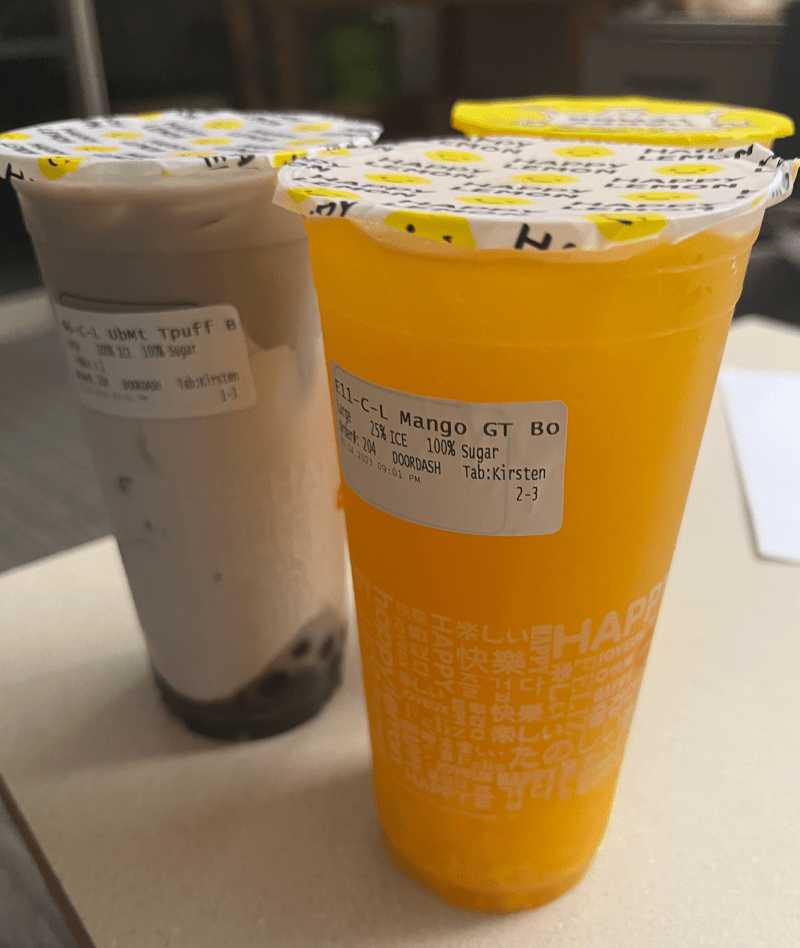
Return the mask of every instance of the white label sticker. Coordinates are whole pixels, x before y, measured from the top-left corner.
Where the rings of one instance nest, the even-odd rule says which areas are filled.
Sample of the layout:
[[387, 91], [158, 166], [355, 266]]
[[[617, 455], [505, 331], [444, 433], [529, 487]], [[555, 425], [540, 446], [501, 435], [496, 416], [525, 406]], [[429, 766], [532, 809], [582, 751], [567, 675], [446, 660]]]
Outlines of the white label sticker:
[[331, 361], [336, 427], [343, 477], [349, 487], [365, 501], [396, 517], [426, 526], [461, 533], [503, 536], [549, 535], [561, 529], [568, 407], [561, 401], [498, 403], [472, 403], [432, 398], [391, 390], [355, 377]]
[[132, 312], [99, 311], [92, 303], [85, 310], [54, 303], [54, 311], [81, 401], [89, 407], [113, 415], [146, 419], [174, 419], [207, 416], [252, 407], [257, 399], [242, 323], [237, 310], [229, 305]]

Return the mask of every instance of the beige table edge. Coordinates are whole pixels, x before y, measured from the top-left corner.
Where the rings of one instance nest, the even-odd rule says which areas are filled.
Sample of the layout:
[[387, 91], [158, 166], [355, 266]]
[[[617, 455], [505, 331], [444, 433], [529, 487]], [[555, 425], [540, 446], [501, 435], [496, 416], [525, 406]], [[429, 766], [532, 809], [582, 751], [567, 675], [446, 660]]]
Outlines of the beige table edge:
[[[707, 946], [788, 948], [800, 944], [800, 822], [795, 798], [800, 780], [800, 569], [755, 558], [719, 402], [715, 396], [660, 622], [634, 725], [611, 825], [592, 872], [576, 890], [544, 909], [509, 917], [476, 916], [451, 908], [397, 872], [383, 851], [371, 795], [368, 746], [355, 648], [351, 641], [344, 688], [316, 721], [274, 740], [242, 745], [217, 744], [189, 734], [162, 709], [155, 693], [113, 540], [107, 538], [0, 576], [2, 627], [0, 769], [99, 948], [239, 946], [401, 948], [591, 948]], [[800, 371], [800, 334], [760, 319], [744, 319], [733, 328], [726, 353], [727, 364]]]

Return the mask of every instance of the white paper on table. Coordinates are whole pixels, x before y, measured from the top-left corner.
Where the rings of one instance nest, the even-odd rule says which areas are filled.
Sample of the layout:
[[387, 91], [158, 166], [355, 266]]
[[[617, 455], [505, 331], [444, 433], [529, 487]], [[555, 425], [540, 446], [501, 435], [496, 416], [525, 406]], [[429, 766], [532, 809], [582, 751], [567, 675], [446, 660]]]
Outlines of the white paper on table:
[[731, 435], [758, 551], [762, 557], [800, 565], [800, 373], [749, 370], [738, 368], [723, 368], [719, 375]]

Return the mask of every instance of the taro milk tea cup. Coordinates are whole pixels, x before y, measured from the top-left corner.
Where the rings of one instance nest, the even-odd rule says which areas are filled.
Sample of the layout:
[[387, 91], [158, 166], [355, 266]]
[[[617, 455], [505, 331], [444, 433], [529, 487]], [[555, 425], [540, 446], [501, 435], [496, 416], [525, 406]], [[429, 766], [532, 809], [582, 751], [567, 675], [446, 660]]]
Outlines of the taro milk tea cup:
[[643, 146], [622, 144], [592, 151], [568, 141], [460, 138], [379, 146], [347, 155], [308, 158], [281, 169], [275, 201], [305, 216], [331, 385], [373, 752], [377, 807], [389, 849], [400, 868], [456, 905], [484, 911], [511, 911], [546, 903], [574, 885], [587, 870], [605, 829], [631, 720], [733, 309], [764, 208], [789, 194], [796, 168], [755, 144], [750, 154], [677, 150], [648, 159]]
[[300, 220], [272, 204], [276, 168], [300, 154], [373, 142], [380, 132], [378, 125], [317, 115], [191, 111], [68, 121], [0, 135], [0, 165], [18, 192], [81, 404], [83, 421], [160, 692], [171, 710], [196, 731], [223, 738], [253, 738], [283, 731], [315, 715], [338, 684], [348, 616], [349, 584], [329, 396], [306, 240]]

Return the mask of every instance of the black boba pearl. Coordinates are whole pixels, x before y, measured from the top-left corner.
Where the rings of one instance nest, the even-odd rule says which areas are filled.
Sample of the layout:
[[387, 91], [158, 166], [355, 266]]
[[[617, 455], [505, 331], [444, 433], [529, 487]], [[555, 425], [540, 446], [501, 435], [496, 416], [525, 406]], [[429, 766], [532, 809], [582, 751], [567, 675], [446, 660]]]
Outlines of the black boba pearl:
[[311, 647], [310, 642], [306, 639], [301, 639], [292, 647], [290, 653], [293, 658], [300, 658], [309, 652]]

